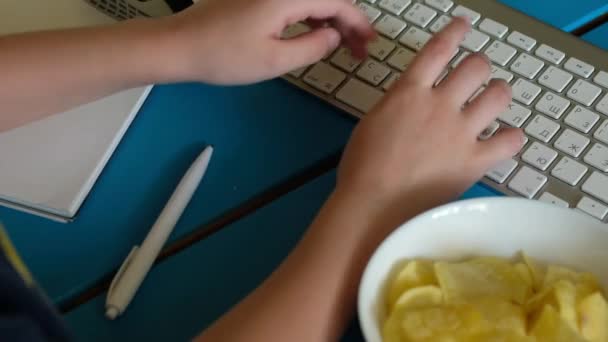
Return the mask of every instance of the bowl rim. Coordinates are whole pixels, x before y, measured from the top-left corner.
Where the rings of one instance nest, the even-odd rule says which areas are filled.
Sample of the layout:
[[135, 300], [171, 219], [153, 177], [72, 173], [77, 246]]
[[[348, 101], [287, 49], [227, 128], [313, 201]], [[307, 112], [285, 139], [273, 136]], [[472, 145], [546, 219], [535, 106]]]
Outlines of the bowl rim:
[[549, 212], [555, 212], [561, 215], [575, 215], [589, 229], [604, 230], [608, 235], [608, 225], [597, 220], [582, 212], [578, 212], [572, 208], [562, 208], [555, 205], [537, 200], [529, 199], [518, 197], [482, 197], [478, 198], [457, 200], [428, 210], [421, 213], [401, 224], [388, 235], [376, 248], [368, 260], [360, 279], [357, 294], [357, 317], [360, 328], [365, 341], [370, 341], [372, 332], [370, 327], [371, 323], [363, 320], [365, 309], [362, 294], [372, 271], [370, 266], [379, 253], [384, 250], [384, 246], [388, 244], [398, 235], [402, 234], [402, 231], [412, 226], [418, 225], [420, 221], [428, 220], [437, 214], [456, 207], [463, 208], [467, 208], [478, 207], [482, 205], [494, 207], [504, 205], [523, 205], [538, 208], [546, 213]]

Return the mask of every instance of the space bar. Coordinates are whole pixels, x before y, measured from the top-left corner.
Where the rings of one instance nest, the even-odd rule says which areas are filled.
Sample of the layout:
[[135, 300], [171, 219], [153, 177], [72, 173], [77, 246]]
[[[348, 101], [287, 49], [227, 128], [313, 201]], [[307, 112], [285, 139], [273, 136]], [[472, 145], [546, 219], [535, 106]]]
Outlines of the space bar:
[[351, 79], [336, 93], [336, 98], [341, 101], [365, 113], [371, 110], [384, 94], [383, 92], [355, 79]]

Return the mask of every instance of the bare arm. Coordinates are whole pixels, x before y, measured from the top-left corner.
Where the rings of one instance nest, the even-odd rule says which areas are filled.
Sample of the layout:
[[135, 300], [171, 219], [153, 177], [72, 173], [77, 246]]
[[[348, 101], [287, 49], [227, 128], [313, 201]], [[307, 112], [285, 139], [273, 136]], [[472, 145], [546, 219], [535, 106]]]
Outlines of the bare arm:
[[522, 147], [522, 134], [517, 130], [505, 130], [488, 141], [478, 141], [477, 136], [509, 103], [511, 95], [508, 85], [501, 81], [492, 81], [486, 91], [463, 109], [467, 101], [489, 76], [489, 63], [478, 54], [468, 57], [440, 86], [432, 87], [466, 33], [468, 25], [461, 19], [456, 20], [430, 42], [378, 106], [359, 123], [347, 147], [339, 169], [337, 187], [297, 247], [278, 269], [257, 289], [199, 337], [199, 341], [337, 341], [354, 311], [358, 286], [364, 266], [378, 244], [398, 225], [427, 209], [457, 197], [496, 163], [515, 154]]
[[[341, 0], [262, 0], [258, 1], [238, 0], [227, 1], [217, 0], [198, 4], [179, 14], [159, 19], [138, 19], [103, 27], [31, 33], [0, 37], [0, 132], [4, 131], [127, 88], [156, 83], [196, 81], [220, 84], [244, 84], [272, 78], [320, 59], [344, 39], [353, 49], [361, 51], [373, 32], [365, 17], [348, 2]], [[279, 35], [287, 25], [308, 18], [331, 21], [336, 27], [321, 27], [295, 39], [281, 40]]]

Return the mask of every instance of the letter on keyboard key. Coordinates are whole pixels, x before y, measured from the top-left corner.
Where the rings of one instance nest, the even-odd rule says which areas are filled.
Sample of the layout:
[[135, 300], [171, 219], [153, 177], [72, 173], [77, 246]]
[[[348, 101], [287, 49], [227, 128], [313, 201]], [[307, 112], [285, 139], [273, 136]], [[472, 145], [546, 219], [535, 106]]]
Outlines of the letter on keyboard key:
[[526, 105], [530, 105], [536, 98], [541, 92], [541, 88], [536, 85], [532, 83], [522, 79], [518, 79], [512, 87], [513, 97], [516, 100]]
[[537, 56], [545, 60], [554, 64], [559, 64], [565, 58], [565, 54], [563, 52], [553, 48], [545, 44], [542, 44], [535, 52], [536, 56]]
[[608, 202], [608, 176], [603, 175], [598, 172], [593, 172], [589, 178], [583, 183], [582, 190], [586, 193], [591, 195], [603, 201], [604, 202]]
[[536, 40], [532, 38], [517, 31], [514, 31], [508, 36], [507, 41], [512, 44], [526, 51], [530, 51], [536, 44]]
[[388, 37], [388, 38], [395, 39], [407, 26], [405, 22], [390, 15], [386, 15], [376, 23], [375, 28], [378, 32]]
[[452, 1], [448, 0], [425, 0], [425, 3], [430, 6], [434, 8], [443, 12], [447, 12], [453, 5], [454, 4]]
[[517, 52], [517, 50], [509, 45], [499, 41], [495, 41], [486, 49], [485, 53], [491, 61], [500, 65], [500, 66], [504, 66], [514, 57]]
[[602, 221], [608, 213], [608, 207], [598, 202], [587, 197], [583, 197], [577, 205], [577, 209], [578, 209]]
[[403, 48], [398, 48], [394, 54], [388, 59], [387, 63], [391, 66], [401, 71], [405, 71], [409, 65], [413, 60], [415, 58], [416, 54], [407, 49]]
[[430, 31], [434, 33], [436, 33], [440, 31], [451, 22], [452, 18], [446, 15], [441, 15], [430, 27]]
[[434, 19], [437, 14], [437, 12], [426, 6], [418, 3], [413, 6], [408, 10], [404, 16], [405, 19], [418, 26], [424, 28]]
[[540, 201], [558, 206], [558, 207], [569, 208], [569, 203], [552, 194], [548, 192], [544, 192], [539, 199]]
[[557, 149], [570, 155], [573, 157], [578, 158], [583, 151], [588, 145], [591, 142], [588, 138], [569, 129], [566, 128], [554, 144]]
[[508, 27], [500, 23], [488, 18], [486, 18], [479, 24], [479, 28], [480, 30], [497, 38], [502, 38], [508, 31]]
[[419, 52], [424, 46], [431, 38], [431, 34], [414, 27], [411, 27], [400, 37], [399, 42]]
[[551, 173], [554, 177], [563, 181], [572, 186], [576, 186], [581, 180], [587, 172], [588, 168], [582, 164], [568, 157], [563, 157], [557, 165], [553, 169]]
[[486, 173], [486, 177], [487, 177], [499, 184], [503, 184], [515, 169], [518, 164], [514, 159], [510, 159], [500, 163]]
[[563, 65], [565, 69], [574, 73], [582, 77], [587, 78], [592, 74], [595, 69], [593, 66], [576, 58], [572, 57]]
[[564, 122], [573, 127], [584, 133], [589, 133], [590, 131], [595, 125], [599, 120], [599, 115], [579, 105], [573, 108], [564, 120]]
[[553, 162], [557, 158], [558, 154], [557, 152], [535, 141], [522, 156], [522, 160], [535, 167], [543, 171], [547, 170], [547, 169]]
[[395, 49], [396, 45], [393, 43], [381, 37], [378, 37], [372, 41], [368, 45], [368, 51], [370, 55], [381, 61], [382, 61]]
[[359, 2], [358, 7], [367, 17], [370, 23], [372, 23], [381, 15], [381, 11], [376, 8], [373, 7], [364, 3], [360, 3]]
[[595, 167], [603, 172], [608, 172], [608, 147], [598, 143], [596, 143], [587, 153], [584, 158], [584, 161], [588, 164]]
[[530, 199], [534, 197], [538, 192], [544, 186], [547, 181], [547, 177], [540, 173], [524, 165], [513, 178], [509, 183], [508, 187], [517, 193], [525, 197]]
[[538, 82], [543, 85], [557, 92], [562, 92], [565, 88], [571, 81], [574, 78], [571, 74], [555, 67], [556, 66], [550, 66], [539, 78]]
[[381, 99], [384, 94], [383, 92], [367, 85], [360, 81], [355, 79], [351, 79], [336, 93], [336, 98], [345, 103], [365, 113], [369, 112], [377, 102]]
[[373, 85], [378, 86], [390, 73], [390, 69], [382, 64], [373, 60], [369, 59], [364, 62], [357, 72], [357, 76]]
[[517, 128], [521, 127], [524, 123], [530, 116], [532, 112], [528, 109], [516, 103], [512, 102], [508, 106], [506, 110], [500, 114], [498, 118], [503, 122], [509, 125]]
[[559, 124], [541, 115], [536, 115], [533, 120], [529, 123], [525, 129], [525, 132], [529, 135], [541, 141], [546, 143], [550, 141], [554, 135], [558, 132], [560, 128]]
[[336, 66], [347, 72], [353, 72], [362, 61], [352, 56], [350, 49], [344, 48], [340, 48], [336, 54], [331, 58], [331, 63]]
[[570, 101], [567, 100], [551, 92], [547, 91], [536, 104], [535, 108], [542, 113], [551, 117], [555, 119], [559, 119], [564, 113], [570, 105]]
[[411, 2], [411, 0], [381, 0], [379, 3], [379, 7], [395, 15], [400, 15]]
[[608, 144], [608, 120], [605, 120], [596, 131], [593, 136], [600, 141]]
[[346, 75], [340, 71], [332, 67], [325, 63], [321, 62], [313, 66], [309, 72], [304, 76], [304, 81], [308, 84], [317, 89], [328, 94], [331, 93], [343, 82], [346, 77]]
[[541, 60], [524, 53], [522, 53], [514, 62], [511, 66], [511, 70], [518, 74], [523, 76], [529, 79], [533, 79], [540, 71], [543, 68], [544, 64]]
[[601, 89], [598, 87], [586, 81], [578, 79], [570, 89], [567, 94], [568, 97], [588, 107], [594, 102], [601, 93]]

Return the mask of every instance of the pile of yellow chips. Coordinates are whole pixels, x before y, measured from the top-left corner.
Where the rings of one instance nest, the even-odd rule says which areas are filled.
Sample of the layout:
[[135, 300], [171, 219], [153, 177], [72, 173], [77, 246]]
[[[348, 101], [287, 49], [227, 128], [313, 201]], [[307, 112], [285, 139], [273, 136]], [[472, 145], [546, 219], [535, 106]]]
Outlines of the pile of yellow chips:
[[580, 273], [564, 267], [550, 265], [544, 269], [535, 264], [531, 259], [524, 255], [521, 262], [512, 262], [508, 260], [490, 257], [477, 258], [458, 263], [436, 262], [422, 260], [410, 261], [398, 271], [388, 285], [386, 301], [388, 315], [383, 327], [384, 342], [423, 341], [528, 341], [532, 342], [553, 341], [597, 341], [608, 342], [608, 304], [594, 276], [588, 273]]

